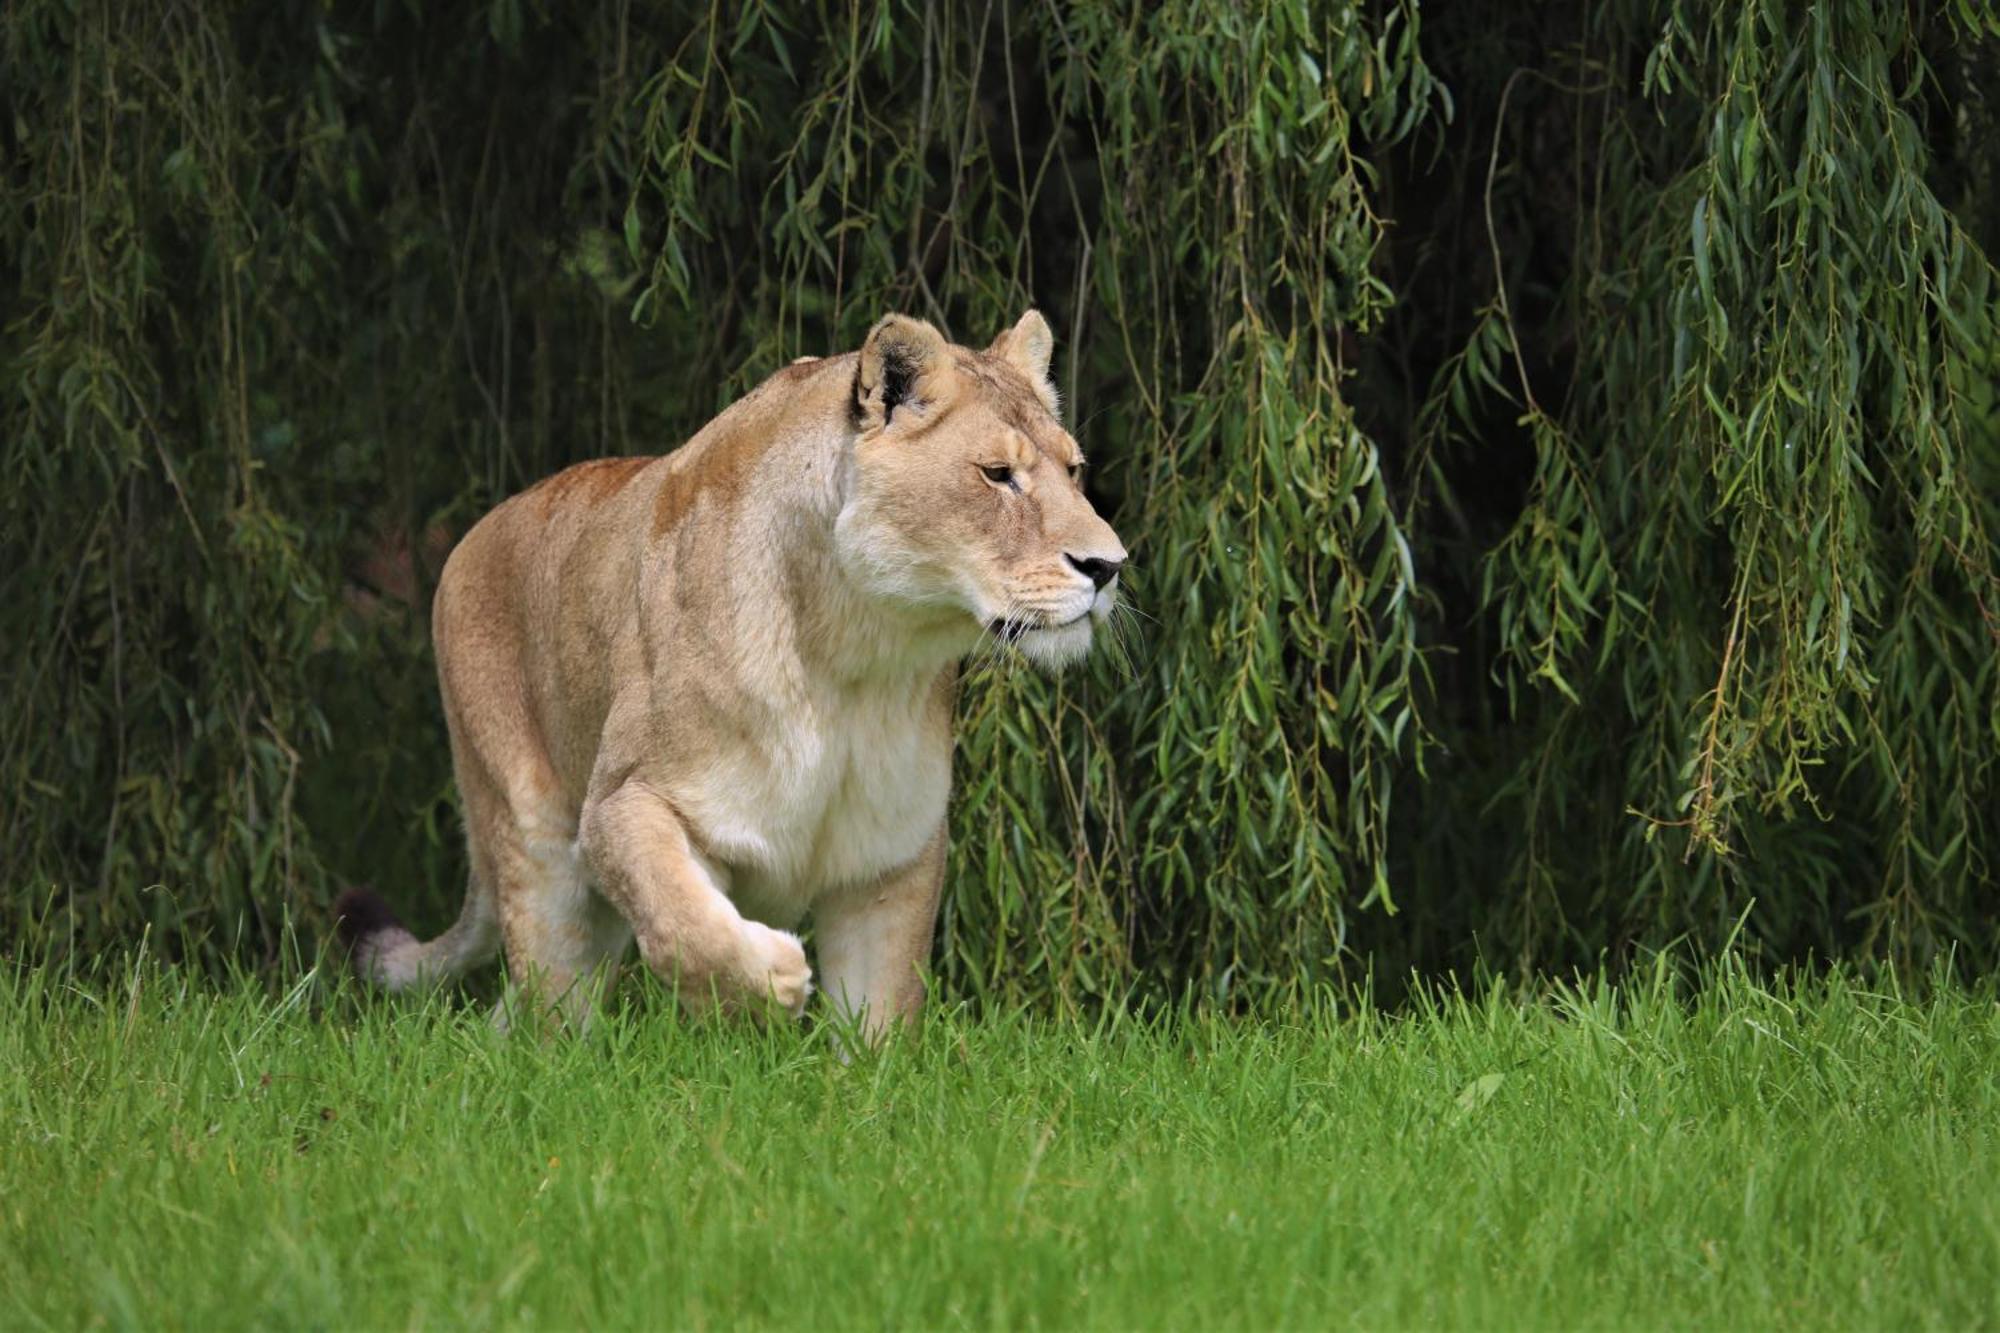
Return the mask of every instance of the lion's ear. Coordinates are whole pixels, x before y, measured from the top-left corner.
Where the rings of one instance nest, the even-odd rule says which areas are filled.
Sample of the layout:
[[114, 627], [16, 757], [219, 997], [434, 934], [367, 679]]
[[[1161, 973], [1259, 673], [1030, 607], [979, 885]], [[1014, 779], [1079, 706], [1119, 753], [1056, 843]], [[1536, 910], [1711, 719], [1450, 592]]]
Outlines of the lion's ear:
[[880, 320], [870, 332], [860, 354], [855, 383], [856, 408], [862, 430], [885, 427], [900, 408], [920, 409], [941, 399], [948, 392], [951, 381], [950, 357], [944, 337], [928, 322], [893, 313]]
[[1000, 334], [988, 349], [989, 354], [1003, 358], [1018, 369], [1038, 391], [1054, 412], [1055, 408], [1055, 391], [1048, 378], [1048, 371], [1053, 349], [1053, 336], [1046, 320], [1037, 310], [1030, 308], [1012, 328]]

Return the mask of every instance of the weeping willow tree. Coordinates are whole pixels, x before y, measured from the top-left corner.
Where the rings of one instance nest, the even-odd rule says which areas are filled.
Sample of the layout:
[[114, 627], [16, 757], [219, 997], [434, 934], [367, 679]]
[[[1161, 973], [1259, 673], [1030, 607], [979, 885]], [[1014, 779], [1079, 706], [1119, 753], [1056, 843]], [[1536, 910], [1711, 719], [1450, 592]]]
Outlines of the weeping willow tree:
[[569, 6], [124, 5], [18, 0], [0, 21], [5, 489], [0, 489], [0, 781], [6, 929], [17, 947], [97, 949], [140, 939], [204, 961], [273, 961], [288, 921], [315, 933], [341, 881], [370, 880], [446, 919], [464, 876], [423, 613], [442, 553], [486, 507], [572, 459], [663, 450], [791, 356], [850, 348], [883, 310], [904, 309], [981, 342], [1035, 302], [1057, 325], [1069, 422], [1094, 460], [1090, 487], [1128, 541], [1141, 633], [1087, 671], [1060, 679], [982, 667], [964, 689], [950, 879], [935, 965], [954, 994], [1070, 1004], [1131, 994], [1259, 1003], [1370, 965], [1556, 964], [1742, 929], [1780, 954], [1989, 955], [2000, 646], [1993, 357], [1988, 11], [1911, 3], [1420, 6], [1412, 0], [1036, 4], [1021, 0], [725, 7], [636, 0]]
[[[1914, 960], [1955, 944], [1992, 957], [1995, 738], [2000, 738], [2000, 570], [1994, 544], [2000, 462], [1992, 269], [1978, 240], [1998, 221], [1985, 163], [1994, 18], [1984, 6], [1753, 3], [1740, 6], [1602, 4], [1501, 37], [1481, 53], [1480, 115], [1453, 174], [1446, 210], [1489, 258], [1455, 294], [1465, 321], [1409, 416], [1431, 536], [1480, 610], [1470, 663], [1503, 692], [1458, 724], [1473, 763], [1459, 811], [1484, 815], [1449, 844], [1413, 843], [1411, 875], [1438, 884], [1484, 858], [1494, 942], [1529, 960], [1745, 928], [1784, 956], [1855, 951]], [[1508, 453], [1502, 504], [1468, 489], [1495, 476], [1468, 454], [1495, 447]], [[1476, 910], [1461, 900], [1438, 915], [1444, 930]]]

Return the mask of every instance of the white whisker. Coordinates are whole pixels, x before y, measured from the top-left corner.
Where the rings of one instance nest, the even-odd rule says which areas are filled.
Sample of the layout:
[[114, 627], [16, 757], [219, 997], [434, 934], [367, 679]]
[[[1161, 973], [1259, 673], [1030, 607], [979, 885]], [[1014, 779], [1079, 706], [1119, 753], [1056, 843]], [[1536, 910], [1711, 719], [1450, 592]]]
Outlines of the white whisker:
[[1138, 670], [1136, 613], [1127, 602], [1120, 601], [1114, 603], [1103, 624], [1108, 633], [1110, 651], [1116, 664], [1128, 679], [1136, 677]]

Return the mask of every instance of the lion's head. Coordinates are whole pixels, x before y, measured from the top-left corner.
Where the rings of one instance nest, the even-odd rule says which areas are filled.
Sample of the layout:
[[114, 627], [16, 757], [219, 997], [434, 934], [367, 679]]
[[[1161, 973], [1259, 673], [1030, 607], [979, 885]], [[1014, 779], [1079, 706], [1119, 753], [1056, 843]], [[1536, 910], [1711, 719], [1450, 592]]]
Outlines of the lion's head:
[[925, 321], [892, 314], [874, 326], [860, 354], [853, 388], [857, 428], [852, 489], [837, 525], [841, 563], [877, 596], [943, 614], [963, 613], [976, 626], [1049, 667], [1080, 659], [1116, 603], [1118, 573], [1128, 554], [1114, 531], [1095, 511], [1082, 488], [1083, 454], [1058, 417], [1057, 396], [1047, 377], [1052, 341], [1047, 321], [1032, 309], [982, 352], [950, 344]]

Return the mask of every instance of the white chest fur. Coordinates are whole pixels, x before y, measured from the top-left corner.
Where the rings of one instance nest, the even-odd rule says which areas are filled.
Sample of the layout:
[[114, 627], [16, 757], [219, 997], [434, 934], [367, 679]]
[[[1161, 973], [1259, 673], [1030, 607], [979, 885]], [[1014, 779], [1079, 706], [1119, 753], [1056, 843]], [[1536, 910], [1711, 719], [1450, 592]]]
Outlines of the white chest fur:
[[675, 797], [709, 855], [727, 874], [726, 891], [745, 915], [781, 928], [795, 924], [821, 893], [868, 881], [910, 862], [922, 851], [946, 814], [950, 773], [950, 733], [937, 717], [927, 684], [912, 688], [827, 689], [765, 719], [773, 725], [749, 728]]

